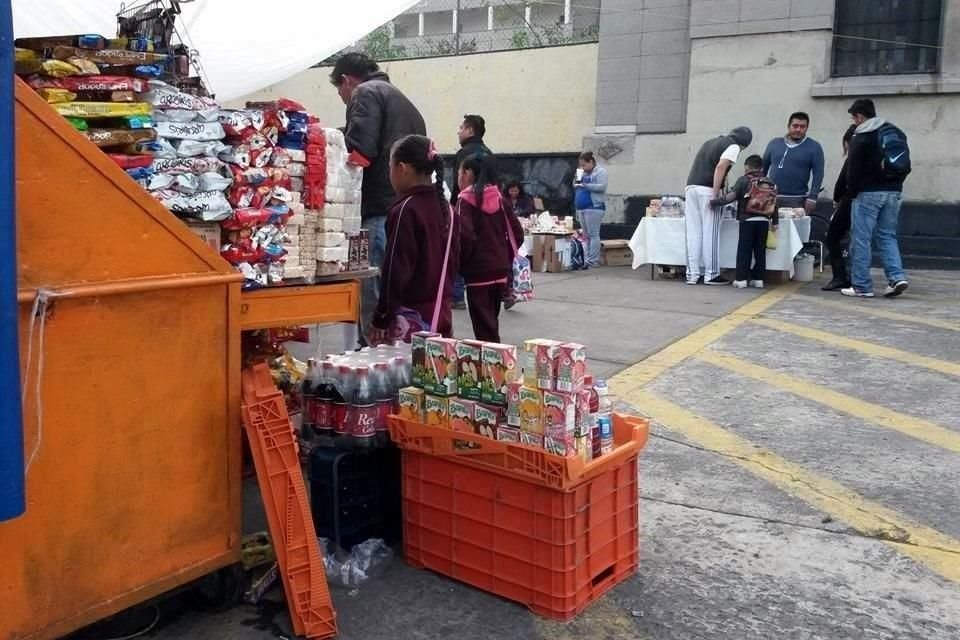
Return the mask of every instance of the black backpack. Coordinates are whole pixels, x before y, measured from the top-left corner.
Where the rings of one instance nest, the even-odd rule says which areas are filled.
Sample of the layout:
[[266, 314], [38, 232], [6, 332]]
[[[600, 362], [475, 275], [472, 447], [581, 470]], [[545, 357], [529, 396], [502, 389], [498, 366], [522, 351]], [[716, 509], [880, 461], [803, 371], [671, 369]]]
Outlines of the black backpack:
[[911, 171], [911, 161], [909, 148], [906, 135], [899, 128], [892, 124], [886, 123], [877, 130], [878, 150], [880, 157], [880, 174], [886, 179], [891, 181], [904, 179]]
[[571, 237], [570, 241], [571, 247], [571, 270], [583, 270], [587, 268], [584, 247], [582, 243], [575, 237]]

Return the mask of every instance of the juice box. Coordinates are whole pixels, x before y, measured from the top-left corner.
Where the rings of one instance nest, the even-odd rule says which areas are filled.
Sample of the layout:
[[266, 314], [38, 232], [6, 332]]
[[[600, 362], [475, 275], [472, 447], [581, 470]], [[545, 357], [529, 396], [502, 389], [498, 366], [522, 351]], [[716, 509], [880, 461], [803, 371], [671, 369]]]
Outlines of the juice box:
[[592, 449], [592, 434], [588, 432], [583, 435], [575, 435], [574, 444], [577, 456], [581, 457], [585, 462], [589, 462], [593, 460]]
[[568, 436], [572, 439], [575, 432], [576, 420], [576, 397], [568, 394], [544, 391], [543, 396], [544, 433], [547, 437], [556, 438], [564, 438]]
[[451, 398], [449, 401], [449, 416], [450, 428], [455, 431], [471, 433], [476, 433], [475, 413], [476, 403], [472, 401], [458, 398]]
[[500, 406], [505, 406], [507, 401], [508, 384], [517, 380], [518, 372], [517, 350], [515, 346], [491, 343], [484, 343], [482, 349], [483, 370], [482, 379], [482, 398], [483, 402]]
[[517, 428], [506, 425], [501, 425], [496, 428], [496, 439], [500, 441], [519, 443], [521, 438], [521, 431]]
[[482, 400], [482, 350], [483, 342], [471, 340], [463, 340], [458, 343], [457, 348], [458, 369], [459, 373], [458, 380], [458, 393], [460, 397], [471, 400], [478, 401]]
[[552, 340], [536, 340], [534, 346], [537, 386], [540, 390], [552, 391], [556, 389], [557, 362], [557, 349], [560, 343]]
[[474, 421], [475, 419], [476, 432], [480, 435], [491, 438], [496, 438], [497, 426], [501, 421], [500, 408], [481, 404], [475, 404]]
[[556, 437], [546, 436], [544, 439], [544, 448], [551, 454], [567, 457], [573, 457], [577, 455], [576, 443], [574, 437]]
[[425, 417], [425, 422], [427, 425], [449, 428], [449, 398], [426, 395], [424, 403]]
[[457, 359], [457, 340], [439, 337], [431, 337], [426, 339], [426, 362], [423, 387], [428, 393], [442, 397], [448, 397], [457, 395], [458, 364]]
[[416, 332], [411, 337], [412, 365], [412, 382], [415, 387], [424, 388], [424, 375], [426, 371], [426, 339], [433, 337], [438, 337], [439, 334], [428, 332]]
[[574, 432], [576, 437], [580, 437], [591, 434], [590, 399], [590, 390], [582, 389], [576, 395], [575, 428]]
[[586, 372], [586, 348], [582, 345], [574, 343], [565, 343], [557, 346], [557, 355], [556, 390], [565, 393], [576, 393], [582, 389]]
[[536, 351], [535, 347], [538, 340], [526, 340], [523, 345], [523, 375], [522, 377], [524, 386], [532, 388], [537, 388]]
[[513, 382], [508, 384], [506, 421], [509, 426], [522, 427], [522, 417], [520, 393], [522, 388], [522, 383], [518, 382]]
[[528, 432], [542, 435], [544, 431], [542, 416], [542, 392], [535, 388], [530, 388], [525, 386], [520, 388], [520, 407], [521, 429]]
[[425, 422], [424, 407], [424, 392], [421, 388], [409, 387], [399, 390], [399, 403], [400, 407], [399, 416], [404, 419], [421, 423]]
[[521, 430], [520, 435], [520, 442], [523, 444], [540, 448], [544, 448], [544, 437], [538, 434], [526, 432]]

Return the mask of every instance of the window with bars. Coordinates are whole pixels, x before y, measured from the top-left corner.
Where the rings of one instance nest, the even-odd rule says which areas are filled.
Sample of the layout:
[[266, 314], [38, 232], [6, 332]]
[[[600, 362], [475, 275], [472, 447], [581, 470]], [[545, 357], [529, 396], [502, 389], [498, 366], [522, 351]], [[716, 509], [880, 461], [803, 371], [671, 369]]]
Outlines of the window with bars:
[[899, 74], [934, 73], [939, 71], [942, 26], [943, 0], [837, 0], [833, 49], [832, 77]]

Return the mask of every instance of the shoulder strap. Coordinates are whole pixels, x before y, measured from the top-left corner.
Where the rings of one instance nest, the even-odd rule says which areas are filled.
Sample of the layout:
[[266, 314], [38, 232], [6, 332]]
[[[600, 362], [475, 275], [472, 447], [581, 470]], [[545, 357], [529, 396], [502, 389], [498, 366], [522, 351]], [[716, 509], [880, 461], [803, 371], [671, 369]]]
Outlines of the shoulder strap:
[[[396, 241], [398, 236], [400, 224], [404, 210], [406, 206], [413, 196], [409, 196], [401, 203], [394, 234], [392, 249], [390, 256], [390, 262], [392, 263], [396, 248]], [[385, 287], [381, 290], [386, 292], [389, 296], [390, 286], [390, 279], [392, 276], [392, 268], [388, 275], [388, 279]]]
[[509, 239], [513, 253], [513, 257], [516, 257], [518, 251], [518, 247], [512, 228], [511, 222], [509, 218], [509, 215], [504, 206], [503, 200], [501, 197], [500, 204], [501, 212], [503, 213]]
[[449, 259], [452, 243], [455, 215], [458, 219], [460, 211], [460, 204], [458, 200], [456, 215], [448, 203], [447, 208], [450, 214], [450, 221], [447, 241], [440, 280], [438, 290], [436, 296], [433, 316], [431, 324], [431, 332], [436, 332], [439, 320], [441, 309], [441, 302], [443, 297], [444, 287], [448, 269]]

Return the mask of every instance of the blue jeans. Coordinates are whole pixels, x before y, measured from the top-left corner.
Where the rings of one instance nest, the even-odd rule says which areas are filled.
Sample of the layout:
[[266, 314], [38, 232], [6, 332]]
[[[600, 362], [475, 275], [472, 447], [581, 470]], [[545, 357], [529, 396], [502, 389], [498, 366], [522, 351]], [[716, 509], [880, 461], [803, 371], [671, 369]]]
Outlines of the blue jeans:
[[872, 242], [877, 246], [886, 277], [889, 282], [895, 282], [906, 279], [902, 264], [897, 238], [898, 221], [902, 198], [902, 194], [898, 192], [863, 192], [854, 199], [852, 205], [852, 232], [851, 247], [852, 283], [855, 289], [862, 292], [873, 292], [873, 283], [870, 271], [872, 259]]
[[455, 279], [454, 283], [453, 298], [454, 303], [460, 303], [465, 301], [466, 290], [464, 277], [458, 274]]
[[602, 220], [605, 210], [589, 209], [577, 211], [578, 220], [587, 237], [587, 245], [585, 248], [587, 266], [599, 266], [601, 257], [601, 245], [600, 232]]
[[[385, 227], [386, 215], [373, 215], [367, 217], [363, 222], [363, 227], [369, 231], [370, 239], [370, 262], [372, 267], [382, 268], [385, 258], [386, 240], [386, 232]], [[364, 339], [371, 325], [373, 315], [378, 303], [381, 289], [380, 284], [380, 276], [361, 280], [361, 294], [360, 317], [361, 335]]]

